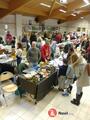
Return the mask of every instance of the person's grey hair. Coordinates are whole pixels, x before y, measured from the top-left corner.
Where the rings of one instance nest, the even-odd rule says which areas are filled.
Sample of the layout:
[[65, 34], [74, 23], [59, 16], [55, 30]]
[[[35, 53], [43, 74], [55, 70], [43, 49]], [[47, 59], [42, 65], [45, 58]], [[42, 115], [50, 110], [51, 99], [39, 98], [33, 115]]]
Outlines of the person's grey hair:
[[34, 40], [32, 43], [33, 46], [33, 44], [36, 45], [36, 42]]

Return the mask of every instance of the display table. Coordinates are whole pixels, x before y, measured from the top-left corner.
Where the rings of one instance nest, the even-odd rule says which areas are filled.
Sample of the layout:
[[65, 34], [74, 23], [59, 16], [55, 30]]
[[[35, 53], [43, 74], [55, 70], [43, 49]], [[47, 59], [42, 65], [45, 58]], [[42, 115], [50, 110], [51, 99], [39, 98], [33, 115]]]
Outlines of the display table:
[[12, 66], [16, 66], [16, 58], [12, 57], [8, 54], [1, 54], [0, 57], [0, 64], [11, 64]]
[[0, 55], [4, 53], [5, 51], [5, 49], [0, 49]]
[[16, 61], [16, 59], [10, 58], [1, 58], [0, 61], [1, 64], [6, 63], [11, 63], [15, 61]]
[[[42, 80], [36, 83], [32, 82], [31, 81], [26, 79], [24, 75], [20, 75], [17, 81], [19, 88], [21, 88], [25, 90], [25, 92], [27, 92], [31, 94], [32, 95], [34, 95], [35, 104], [38, 102], [36, 101], [40, 101], [46, 94], [47, 96], [47, 93], [54, 87], [52, 86], [56, 86], [58, 83], [57, 71], [56, 71], [52, 73], [49, 77]], [[20, 96], [22, 96], [21, 94]]]

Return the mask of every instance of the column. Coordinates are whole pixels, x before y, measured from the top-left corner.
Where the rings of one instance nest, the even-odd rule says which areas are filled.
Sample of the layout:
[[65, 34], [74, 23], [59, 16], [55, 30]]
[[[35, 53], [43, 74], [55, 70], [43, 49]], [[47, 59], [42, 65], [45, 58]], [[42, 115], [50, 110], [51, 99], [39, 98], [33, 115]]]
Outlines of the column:
[[18, 40], [21, 36], [22, 38], [22, 15], [18, 14], [17, 13], [15, 17], [16, 21], [15, 19], [16, 23], [16, 34]]

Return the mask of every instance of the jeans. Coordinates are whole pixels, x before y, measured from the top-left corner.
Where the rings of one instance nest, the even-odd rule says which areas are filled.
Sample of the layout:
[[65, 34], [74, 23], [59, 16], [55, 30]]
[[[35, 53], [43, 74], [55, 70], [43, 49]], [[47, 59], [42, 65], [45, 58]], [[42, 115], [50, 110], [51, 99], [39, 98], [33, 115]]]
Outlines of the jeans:
[[34, 67], [38, 65], [38, 63], [31, 63], [30, 62], [29, 67]]
[[79, 94], [80, 95], [82, 91], [82, 87], [77, 87], [77, 94]]
[[21, 62], [22, 58], [17, 56], [17, 64], [18, 66]]

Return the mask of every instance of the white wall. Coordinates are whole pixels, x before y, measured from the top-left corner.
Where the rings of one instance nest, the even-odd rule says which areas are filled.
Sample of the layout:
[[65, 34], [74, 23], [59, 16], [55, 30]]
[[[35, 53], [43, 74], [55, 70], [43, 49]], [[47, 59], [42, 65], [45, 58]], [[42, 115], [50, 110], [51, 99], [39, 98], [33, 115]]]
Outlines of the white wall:
[[16, 14], [15, 16], [16, 28], [15, 29], [17, 38], [21, 38], [19, 37], [22, 36], [22, 15]]
[[66, 31], [70, 32], [74, 31], [78, 31], [77, 30], [78, 27], [82, 28], [86, 28], [86, 33], [90, 34], [90, 15], [87, 16], [83, 18], [85, 19], [80, 19], [70, 22], [72, 21], [68, 22], [65, 23], [61, 25], [63, 26], [66, 26]]
[[[5, 24], [9, 25], [8, 26], [8, 30], [13, 34], [11, 35], [15, 35], [19, 36], [19, 33], [21, 37], [21, 31], [20, 27], [26, 27], [26, 29], [28, 29], [29, 19], [32, 23], [32, 24], [38, 27], [39, 25], [39, 23], [36, 23], [34, 19], [36, 18], [34, 17], [29, 16], [31, 17], [27, 16], [29, 17], [26, 16], [18, 15], [9, 15], [0, 20], [0, 34], [1, 36], [5, 36], [6, 32], [5, 31]], [[45, 20], [44, 22], [46, 26], [60, 26], [57, 24], [57, 20], [56, 20], [48, 19], [50, 20]]]
[[[88, 16], [87, 16], [83, 19], [76, 20], [71, 22], [67, 22], [59, 25], [57, 24], [57, 20], [51, 20], [53, 19], [45, 20], [44, 22], [46, 26], [58, 26], [59, 27], [61, 32], [68, 31], [68, 32], [72, 31], [76, 31], [77, 29], [77, 27], [81, 27], [82, 29], [84, 26], [90, 35], [90, 27], [89, 29], [90, 25], [90, 21], [89, 23], [90, 19], [90, 15]], [[17, 26], [16, 21], [16, 15], [9, 15], [0, 20], [0, 34], [1, 36], [5, 36], [6, 32], [5, 34], [5, 24], [9, 25], [8, 26], [9, 31], [14, 35], [16, 35], [18, 29], [18, 32], [20, 32], [18, 28], [16, 31], [16, 24]], [[20, 19], [22, 26], [28, 25], [30, 19], [32, 21], [32, 25], [33, 24], [38, 26], [38, 23], [35, 23], [34, 18], [35, 17], [30, 17], [22, 16], [21, 14]]]
[[9, 15], [7, 16], [2, 19], [0, 19], [0, 35], [3, 36], [6, 34], [5, 31], [5, 24], [9, 25], [8, 26], [8, 30], [10, 30], [10, 31], [14, 36], [15, 34], [15, 16], [13, 15]]

